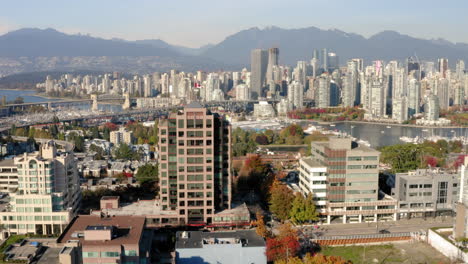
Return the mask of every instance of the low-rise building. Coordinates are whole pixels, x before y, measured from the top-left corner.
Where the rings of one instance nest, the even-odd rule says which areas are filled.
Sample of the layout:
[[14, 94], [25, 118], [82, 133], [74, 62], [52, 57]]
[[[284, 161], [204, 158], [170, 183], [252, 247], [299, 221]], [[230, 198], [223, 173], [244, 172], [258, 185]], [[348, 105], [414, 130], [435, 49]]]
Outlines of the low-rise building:
[[66, 246], [81, 251], [82, 263], [145, 263], [149, 263], [149, 253], [151, 248], [152, 232], [145, 230], [145, 217], [137, 216], [106, 216], [80, 215], [68, 226], [66, 232], [58, 239], [57, 243], [69, 243], [74, 242], [76, 246]]
[[180, 231], [176, 233], [176, 263], [181, 264], [223, 263], [228, 264], [247, 263], [252, 264], [267, 263], [266, 252], [266, 244], [263, 238], [256, 234], [254, 230], [239, 230], [235, 231], [223, 232]]
[[455, 204], [459, 196], [459, 185], [460, 177], [458, 173], [450, 173], [438, 168], [433, 169], [420, 169], [406, 173], [397, 173], [395, 176], [395, 186], [392, 190], [391, 196], [398, 201], [398, 213], [400, 218], [422, 216], [434, 216], [442, 214], [451, 214], [455, 208]]
[[123, 127], [122, 126], [119, 130], [110, 132], [110, 142], [114, 144], [114, 145], [118, 145], [122, 143], [128, 144], [132, 144], [133, 140], [133, 133], [132, 131], [128, 131]]
[[220, 227], [224, 228], [245, 226], [250, 225], [250, 212], [245, 204], [238, 205], [215, 213], [211, 224], [197, 223], [187, 223], [185, 220], [184, 215], [179, 214], [175, 211], [163, 210], [161, 202], [158, 200], [139, 200], [138, 202], [130, 203], [119, 203], [118, 197], [112, 197], [104, 196], [101, 200], [101, 206], [100, 210], [93, 211], [92, 214], [95, 215], [129, 216], [142, 216], [146, 218], [146, 225], [149, 227], [184, 226], [195, 226], [211, 228], [216, 228]]
[[331, 136], [327, 141], [315, 141], [311, 143], [311, 156], [300, 160], [299, 180], [299, 188], [305, 196], [311, 194], [320, 212], [321, 220], [329, 224], [337, 220], [342, 223], [383, 221], [396, 220], [396, 209], [397, 201], [391, 197], [379, 192], [378, 182], [379, 176], [379, 158], [380, 152], [364, 145], [353, 142], [351, 138]]

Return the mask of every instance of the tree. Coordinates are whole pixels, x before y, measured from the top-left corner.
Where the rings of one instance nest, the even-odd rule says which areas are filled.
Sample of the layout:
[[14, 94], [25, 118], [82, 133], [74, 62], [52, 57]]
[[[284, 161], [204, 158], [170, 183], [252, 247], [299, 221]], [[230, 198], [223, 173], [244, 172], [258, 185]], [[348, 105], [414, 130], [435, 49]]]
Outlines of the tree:
[[280, 261], [275, 261], [275, 264], [352, 264], [352, 262], [346, 260], [339, 256], [326, 256], [322, 254], [315, 254], [313, 255], [309, 253], [307, 253], [302, 259], [298, 257], [291, 257], [286, 260], [287, 259], [278, 260]]
[[290, 213], [290, 218], [294, 223], [299, 224], [312, 221], [318, 221], [318, 212], [316, 212], [314, 203], [311, 195], [309, 195], [305, 199], [302, 194], [297, 193], [292, 203], [292, 207]]
[[292, 206], [292, 201], [294, 200], [294, 196], [291, 190], [285, 185], [280, 183], [279, 181], [275, 180], [272, 185], [270, 192], [270, 198], [269, 200], [270, 210], [276, 217], [282, 221], [288, 220], [290, 210]]
[[100, 147], [94, 144], [91, 144], [89, 147], [89, 151], [96, 152], [95, 159], [98, 160], [102, 160], [106, 153], [105, 153], [104, 149], [103, 149]]
[[258, 211], [256, 215], [256, 219], [257, 219], [255, 223], [256, 225], [256, 234], [264, 238], [270, 237], [271, 235], [270, 231], [267, 228], [264, 221], [264, 216], [259, 212]]
[[140, 158], [140, 156], [138, 152], [134, 152], [131, 147], [128, 144], [122, 143], [114, 150], [114, 156], [116, 159], [133, 160], [139, 160]]
[[146, 164], [138, 168], [136, 175], [136, 179], [140, 184], [144, 184], [144, 183], [153, 181], [157, 181], [159, 180], [158, 175], [158, 165]]
[[293, 229], [291, 225], [289, 223], [279, 226], [279, 235], [274, 238], [267, 238], [266, 247], [267, 245], [266, 254], [269, 261], [276, 261], [296, 256], [300, 248], [300, 245], [298, 239], [297, 231]]

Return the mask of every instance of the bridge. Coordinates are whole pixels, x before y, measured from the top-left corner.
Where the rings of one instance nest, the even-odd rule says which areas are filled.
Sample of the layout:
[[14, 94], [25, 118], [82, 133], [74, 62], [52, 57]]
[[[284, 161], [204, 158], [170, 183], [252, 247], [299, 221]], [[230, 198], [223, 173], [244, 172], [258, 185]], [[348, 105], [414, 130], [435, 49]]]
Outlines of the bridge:
[[[4, 106], [10, 111], [17, 110], [24, 110], [30, 107], [35, 106], [42, 106], [48, 109], [57, 107], [74, 106], [79, 106], [91, 104], [93, 103], [93, 94], [90, 99], [74, 99], [58, 100], [41, 102], [37, 102], [17, 104], [8, 104]], [[114, 101], [123, 102], [125, 99], [125, 97], [118, 95], [98, 95], [96, 99], [97, 102], [110, 102]]]

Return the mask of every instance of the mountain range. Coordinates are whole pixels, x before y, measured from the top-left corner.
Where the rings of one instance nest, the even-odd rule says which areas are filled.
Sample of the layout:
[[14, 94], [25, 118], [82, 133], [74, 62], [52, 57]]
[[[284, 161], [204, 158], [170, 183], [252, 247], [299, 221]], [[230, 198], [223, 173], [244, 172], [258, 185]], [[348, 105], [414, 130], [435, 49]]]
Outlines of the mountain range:
[[383, 31], [368, 38], [352, 33], [348, 33], [338, 30], [324, 30], [314, 27], [295, 29], [285, 29], [277, 27], [269, 27], [262, 29], [254, 27], [229, 36], [218, 44], [211, 44], [195, 49], [171, 44], [159, 39], [151, 39], [132, 41], [117, 39], [104, 39], [81, 34], [73, 35], [63, 33], [53, 29], [26, 28], [10, 32], [0, 36], [0, 76], [20, 72], [40, 70], [61, 70], [78, 69], [101, 70], [107, 71], [112, 70], [141, 73], [168, 69], [193, 70], [199, 69], [206, 70], [239, 70], [243, 67], [249, 68], [251, 49], [277, 47], [280, 51], [280, 64], [295, 65], [298, 60], [311, 60], [313, 50], [325, 48], [338, 54], [341, 65], [351, 58], [362, 58], [368, 63], [373, 60], [381, 59], [385, 61], [394, 60], [402, 60], [415, 55], [421, 60], [435, 60], [441, 57], [446, 57], [452, 65], [459, 59], [468, 60], [468, 43], [454, 43], [441, 39], [421, 39], [391, 31]]

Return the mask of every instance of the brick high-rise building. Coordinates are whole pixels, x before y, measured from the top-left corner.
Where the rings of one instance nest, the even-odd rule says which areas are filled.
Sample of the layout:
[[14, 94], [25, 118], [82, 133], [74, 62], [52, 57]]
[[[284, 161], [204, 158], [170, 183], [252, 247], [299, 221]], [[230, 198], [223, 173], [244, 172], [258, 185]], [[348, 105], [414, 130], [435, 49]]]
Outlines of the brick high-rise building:
[[159, 168], [161, 205], [163, 210], [176, 211], [187, 223], [202, 222], [211, 223], [216, 210], [230, 209], [231, 197], [231, 164], [230, 160], [231, 146], [230, 138], [231, 128], [229, 124], [222, 116], [212, 113], [196, 102], [192, 102], [181, 111], [170, 114], [167, 119], [160, 120], [159, 131]]

